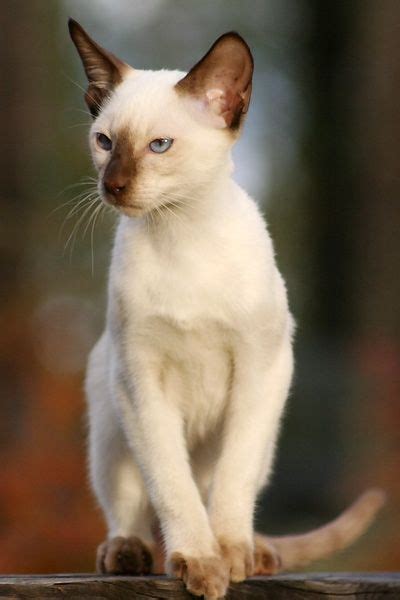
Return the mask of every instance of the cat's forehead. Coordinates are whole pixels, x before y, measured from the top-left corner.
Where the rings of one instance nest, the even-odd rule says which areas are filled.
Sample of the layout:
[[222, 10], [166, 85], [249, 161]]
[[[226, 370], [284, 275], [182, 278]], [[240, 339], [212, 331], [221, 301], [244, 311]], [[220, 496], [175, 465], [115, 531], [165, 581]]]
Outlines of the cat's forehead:
[[132, 71], [115, 90], [99, 119], [111, 129], [115, 134], [131, 132], [135, 136], [168, 135], [168, 128], [184, 127], [185, 116], [182, 110], [181, 102], [174, 88], [175, 84], [185, 75], [181, 71], [162, 71]]

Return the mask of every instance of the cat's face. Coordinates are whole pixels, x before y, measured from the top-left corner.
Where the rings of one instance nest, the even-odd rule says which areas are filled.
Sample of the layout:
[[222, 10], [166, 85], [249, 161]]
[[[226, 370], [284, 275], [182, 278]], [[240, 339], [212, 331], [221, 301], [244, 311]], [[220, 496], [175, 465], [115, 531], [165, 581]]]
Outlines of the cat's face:
[[173, 87], [184, 74], [170, 71], [152, 72], [140, 72], [132, 71], [115, 90], [109, 101], [104, 103], [90, 130], [90, 146], [94, 162], [99, 174], [99, 190], [104, 200], [115, 206], [128, 216], [137, 216], [166, 204], [183, 204], [186, 198], [199, 191], [228, 168], [229, 150], [233, 140], [225, 130], [207, 127], [194, 119]]
[[247, 45], [237, 34], [226, 34], [219, 39], [205, 56], [187, 75], [177, 71], [141, 71], [133, 69], [96, 44], [76, 22], [69, 21], [71, 35], [81, 57], [89, 82], [85, 98], [94, 119], [90, 132], [90, 146], [94, 163], [99, 173], [99, 191], [103, 200], [129, 216], [138, 216], [168, 205], [182, 205], [203, 191], [230, 168], [230, 149], [236, 138], [243, 116], [247, 111], [250, 98], [253, 61]]

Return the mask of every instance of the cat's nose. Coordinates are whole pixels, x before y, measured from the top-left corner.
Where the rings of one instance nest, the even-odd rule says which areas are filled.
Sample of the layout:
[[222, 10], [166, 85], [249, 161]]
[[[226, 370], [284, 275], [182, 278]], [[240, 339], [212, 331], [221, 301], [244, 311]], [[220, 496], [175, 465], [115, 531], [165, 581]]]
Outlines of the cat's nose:
[[103, 181], [104, 189], [110, 194], [114, 196], [118, 196], [122, 193], [126, 186], [126, 181], [121, 178], [122, 179], [114, 178], [108, 178]]

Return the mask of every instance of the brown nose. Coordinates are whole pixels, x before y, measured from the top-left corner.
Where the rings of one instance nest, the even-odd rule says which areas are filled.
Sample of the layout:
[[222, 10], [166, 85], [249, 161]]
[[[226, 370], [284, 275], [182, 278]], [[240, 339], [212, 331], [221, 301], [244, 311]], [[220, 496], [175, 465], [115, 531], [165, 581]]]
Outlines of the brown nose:
[[121, 194], [125, 188], [127, 182], [125, 178], [121, 177], [115, 177], [109, 178], [104, 179], [103, 184], [106, 191], [113, 196], [117, 196]]

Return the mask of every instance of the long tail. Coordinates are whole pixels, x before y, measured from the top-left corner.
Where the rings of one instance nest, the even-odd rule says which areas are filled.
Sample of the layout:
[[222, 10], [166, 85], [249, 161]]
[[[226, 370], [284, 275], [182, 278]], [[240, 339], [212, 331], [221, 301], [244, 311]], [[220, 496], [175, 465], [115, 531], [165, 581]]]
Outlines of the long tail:
[[256, 534], [256, 547], [273, 553], [277, 559], [276, 570], [285, 570], [302, 567], [316, 560], [328, 557], [329, 555], [346, 547], [358, 538], [367, 528], [374, 518], [376, 514], [385, 502], [386, 495], [381, 489], [370, 489], [364, 493], [349, 507], [334, 520], [319, 528], [304, 534], [273, 537]]

